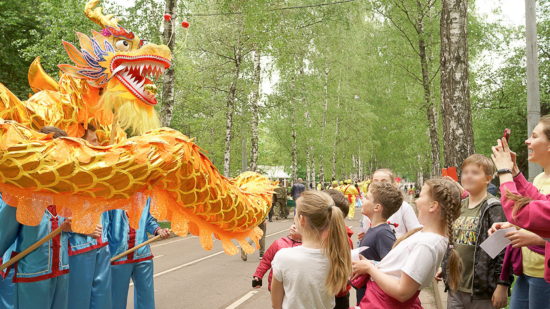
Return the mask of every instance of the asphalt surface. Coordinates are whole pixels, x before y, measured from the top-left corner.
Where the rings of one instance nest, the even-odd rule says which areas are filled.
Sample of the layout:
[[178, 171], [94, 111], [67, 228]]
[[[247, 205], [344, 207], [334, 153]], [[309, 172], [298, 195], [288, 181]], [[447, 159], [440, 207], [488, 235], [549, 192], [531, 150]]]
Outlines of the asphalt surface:
[[[270, 294], [267, 288], [269, 271], [264, 277], [263, 287], [254, 290], [251, 286], [252, 277], [260, 261], [258, 250], [251, 254], [246, 262], [241, 259], [240, 254], [229, 256], [224, 253], [220, 241], [214, 241], [214, 248], [210, 251], [204, 250], [201, 246], [198, 237], [190, 235], [184, 238], [175, 236], [168, 239], [155, 242], [151, 245], [154, 256], [154, 282], [156, 309], [180, 308], [185, 309], [189, 308], [196, 309], [204, 308], [245, 309], [271, 308]], [[267, 230], [266, 249], [276, 240], [286, 236], [293, 221], [292, 213], [288, 219], [268, 221]], [[348, 227], [359, 226], [360, 210], [357, 207], [354, 220], [345, 220]], [[133, 308], [134, 298], [133, 285], [129, 291], [127, 308]], [[355, 299], [355, 292], [352, 288], [350, 299]], [[355, 234], [351, 239], [357, 244], [357, 238]]]

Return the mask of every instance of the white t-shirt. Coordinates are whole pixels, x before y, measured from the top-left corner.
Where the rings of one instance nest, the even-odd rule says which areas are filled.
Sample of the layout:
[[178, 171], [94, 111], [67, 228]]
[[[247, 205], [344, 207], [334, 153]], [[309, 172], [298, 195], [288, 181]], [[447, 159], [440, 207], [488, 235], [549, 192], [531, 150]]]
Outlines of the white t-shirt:
[[273, 276], [279, 281], [283, 283], [285, 294], [283, 302], [283, 308], [288, 309], [303, 308], [330, 309], [334, 308], [336, 298], [325, 290], [325, 284], [330, 266], [329, 258], [323, 254], [321, 249], [315, 249], [299, 246], [300, 247], [286, 248], [282, 249], [277, 252], [272, 262]]
[[[397, 239], [404, 235], [409, 231], [410, 231], [423, 226], [419, 222], [415, 213], [411, 206], [407, 202], [403, 202], [402, 206], [400, 207], [398, 211], [391, 216], [388, 220], [391, 224], [390, 223], [390, 227], [395, 231]], [[363, 228], [369, 229], [370, 224], [370, 220], [367, 216], [363, 216], [362, 220]], [[395, 222], [399, 226], [395, 227]]]
[[401, 278], [402, 272], [404, 272], [414, 280], [421, 285], [419, 289], [420, 290], [430, 285], [442, 260], [448, 245], [448, 239], [440, 235], [433, 233], [426, 233], [419, 231], [405, 239], [389, 252], [385, 257], [378, 265], [378, 269], [387, 274], [397, 279]]

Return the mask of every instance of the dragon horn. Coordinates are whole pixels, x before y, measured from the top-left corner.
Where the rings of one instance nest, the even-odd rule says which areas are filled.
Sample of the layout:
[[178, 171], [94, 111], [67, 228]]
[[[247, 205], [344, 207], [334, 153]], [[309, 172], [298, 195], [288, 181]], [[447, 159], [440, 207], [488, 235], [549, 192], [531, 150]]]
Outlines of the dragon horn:
[[99, 25], [104, 29], [108, 26], [116, 28], [117, 30], [119, 29], [118, 24], [119, 19], [113, 19], [114, 14], [110, 14], [106, 16], [102, 14], [102, 8], [100, 7], [93, 9], [99, 2], [99, 0], [90, 0], [86, 5], [84, 11], [86, 16], [92, 21]]

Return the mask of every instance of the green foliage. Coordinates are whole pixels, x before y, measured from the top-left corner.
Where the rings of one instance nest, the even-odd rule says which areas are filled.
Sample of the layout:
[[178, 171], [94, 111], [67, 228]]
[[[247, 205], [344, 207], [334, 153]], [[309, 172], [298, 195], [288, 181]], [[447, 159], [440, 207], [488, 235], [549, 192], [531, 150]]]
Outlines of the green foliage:
[[[249, 157], [251, 134], [251, 102], [253, 87], [253, 54], [260, 51], [262, 83], [269, 83], [269, 93], [262, 93], [259, 114], [259, 165], [281, 165], [290, 174], [292, 162], [292, 115], [294, 111], [297, 140], [298, 176], [305, 179], [308, 163], [306, 147], [313, 152], [318, 177], [320, 164], [324, 167], [325, 181], [332, 176], [333, 151], [336, 157], [336, 178], [347, 177], [358, 172], [358, 158], [363, 162], [364, 175], [379, 167], [392, 168], [401, 176], [413, 181], [419, 174], [428, 175], [432, 161], [421, 68], [418, 53], [418, 39], [425, 40], [429, 54], [429, 72], [433, 77], [431, 88], [436, 105], [440, 105], [439, 80], [439, 18], [440, 2], [435, 2], [424, 19], [422, 34], [414, 25], [418, 1], [356, 1], [336, 5], [314, 6], [325, 2], [310, 0], [222, 0], [201, 0], [188, 2], [178, 1], [178, 13], [173, 16], [177, 31], [172, 64], [176, 70], [175, 103], [172, 126], [196, 140], [219, 169], [223, 170], [224, 145], [228, 94], [235, 75], [237, 48], [241, 56], [232, 129], [231, 154], [231, 176], [240, 173], [244, 139]], [[476, 2], [470, 2], [469, 37], [471, 96], [476, 150], [487, 155], [504, 128], [512, 128], [512, 148], [517, 149], [521, 168], [525, 170], [527, 153], [522, 141], [526, 136], [525, 48], [517, 40], [523, 40], [524, 30], [508, 27], [498, 20], [490, 24], [485, 17], [474, 14]], [[85, 17], [83, 10], [86, 0], [0, 0], [0, 81], [22, 99], [28, 97], [27, 69], [38, 55], [46, 71], [55, 78], [58, 64], [70, 63], [61, 40], [78, 45], [75, 30], [91, 36], [90, 29], [101, 29]], [[136, 0], [126, 7], [109, 0], [100, 3], [106, 13], [115, 13], [125, 28], [154, 43], [161, 44], [165, 2], [161, 0]], [[547, 115], [550, 106], [550, 0], [536, 2], [539, 8], [539, 44], [542, 112]], [[191, 23], [188, 35], [180, 24], [184, 19]], [[198, 13], [221, 13], [213, 16], [193, 16]], [[325, 97], [325, 68], [328, 72], [327, 92]], [[408, 8], [413, 14], [408, 16], [403, 9]], [[310, 115], [311, 127], [305, 116]]]

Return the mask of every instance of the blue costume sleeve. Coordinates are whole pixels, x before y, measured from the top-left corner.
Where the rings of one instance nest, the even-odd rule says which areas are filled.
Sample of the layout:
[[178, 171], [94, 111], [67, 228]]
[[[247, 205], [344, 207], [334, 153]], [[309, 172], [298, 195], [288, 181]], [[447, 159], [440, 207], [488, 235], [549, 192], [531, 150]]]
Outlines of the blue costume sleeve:
[[147, 207], [146, 205], [147, 211], [147, 219], [146, 230], [149, 234], [154, 235], [155, 235], [155, 231], [160, 227], [156, 220], [154, 219], [150, 213], [150, 203], [151, 199], [150, 197], [147, 201]]
[[21, 225], [16, 218], [16, 207], [12, 207], [8, 205], [0, 198], [0, 256], [2, 256], [15, 242], [20, 231]]

